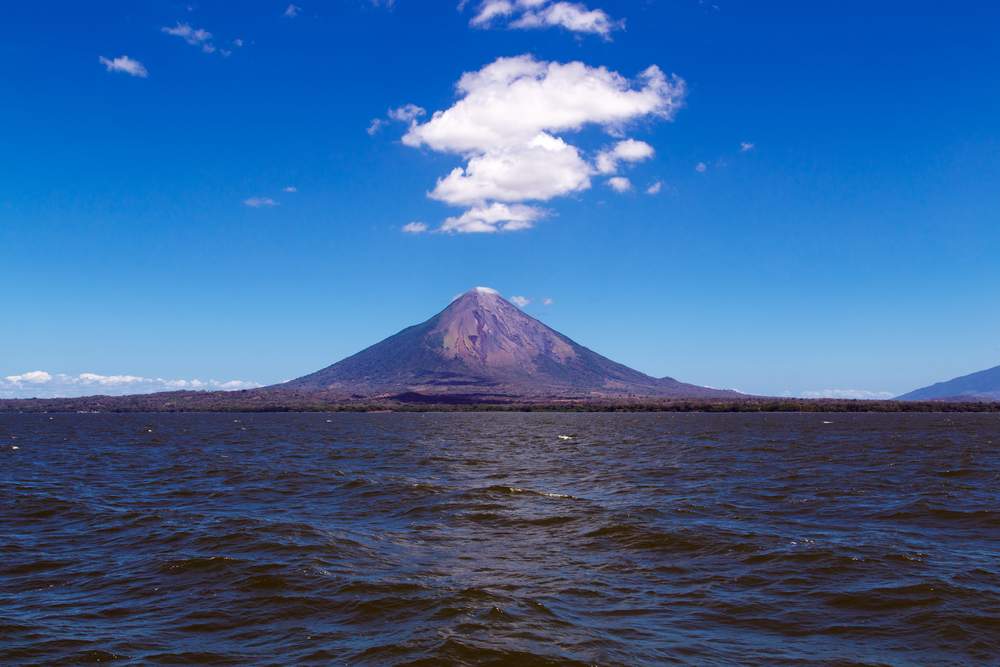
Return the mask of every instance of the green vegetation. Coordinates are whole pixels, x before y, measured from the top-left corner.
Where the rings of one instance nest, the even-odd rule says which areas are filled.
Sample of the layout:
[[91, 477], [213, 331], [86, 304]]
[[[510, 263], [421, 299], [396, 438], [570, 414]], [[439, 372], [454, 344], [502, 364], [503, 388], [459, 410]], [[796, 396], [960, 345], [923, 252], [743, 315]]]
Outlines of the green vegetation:
[[505, 399], [495, 396], [486, 397], [473, 395], [441, 397], [413, 394], [378, 399], [329, 396], [322, 394], [266, 392], [251, 390], [236, 392], [176, 392], [116, 397], [102, 396], [68, 399], [26, 399], [0, 400], [0, 412], [364, 412], [387, 411], [412, 412], [449, 412], [486, 411], [509, 412], [863, 412], [1000, 412], [1000, 402], [892, 401], [878, 401], [750, 397], [735, 399], [667, 399], [632, 397], [624, 398], [569, 398]]

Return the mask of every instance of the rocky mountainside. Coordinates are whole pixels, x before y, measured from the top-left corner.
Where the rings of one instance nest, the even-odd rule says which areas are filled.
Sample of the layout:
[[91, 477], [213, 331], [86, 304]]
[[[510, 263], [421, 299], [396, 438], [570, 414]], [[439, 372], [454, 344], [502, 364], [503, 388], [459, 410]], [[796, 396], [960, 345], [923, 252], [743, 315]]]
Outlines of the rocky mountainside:
[[736, 392], [699, 387], [669, 378], [654, 378], [608, 359], [580, 345], [533, 318], [489, 288], [477, 287], [461, 295], [442, 311], [423, 323], [410, 327], [358, 353], [314, 373], [274, 387], [285, 390], [329, 392], [357, 396], [381, 396], [405, 393], [439, 396], [456, 394], [537, 397], [613, 397], [636, 396], [691, 398], [732, 398], [742, 396]]
[[931, 385], [900, 396], [897, 400], [965, 400], [1000, 401], [1000, 366], [992, 368]]

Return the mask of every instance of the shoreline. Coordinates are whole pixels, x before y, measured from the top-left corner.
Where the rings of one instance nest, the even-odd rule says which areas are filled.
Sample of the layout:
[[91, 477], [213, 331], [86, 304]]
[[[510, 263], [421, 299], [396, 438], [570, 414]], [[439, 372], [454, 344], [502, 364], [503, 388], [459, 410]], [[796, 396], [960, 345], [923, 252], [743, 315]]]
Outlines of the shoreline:
[[426, 395], [418, 401], [402, 401], [390, 399], [358, 400], [328, 399], [305, 396], [272, 397], [253, 392], [229, 395], [218, 392], [172, 392], [168, 394], [154, 394], [111, 397], [0, 399], [0, 414], [61, 413], [69, 414], [92, 413], [320, 413], [350, 412], [359, 413], [392, 412], [428, 413], [434, 412], [611, 412], [792, 413], [985, 413], [1000, 412], [1000, 402], [968, 401], [921, 401], [755, 398], [734, 400], [682, 399], [571, 399], [484, 401], [469, 397], [455, 397], [441, 401]]

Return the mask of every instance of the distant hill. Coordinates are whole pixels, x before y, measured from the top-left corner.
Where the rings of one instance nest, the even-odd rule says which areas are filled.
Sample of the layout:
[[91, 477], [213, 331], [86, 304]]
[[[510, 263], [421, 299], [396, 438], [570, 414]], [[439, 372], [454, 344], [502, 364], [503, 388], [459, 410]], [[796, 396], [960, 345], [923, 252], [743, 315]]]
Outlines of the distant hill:
[[1000, 365], [990, 369], [955, 378], [945, 382], [940, 382], [908, 393], [898, 397], [898, 400], [916, 401], [925, 400], [954, 400], [1000, 401]]
[[389, 396], [399, 394], [441, 397], [453, 395], [493, 397], [604, 398], [639, 396], [667, 398], [739, 398], [739, 392], [708, 388], [680, 382], [672, 378], [654, 378], [599, 355], [524, 313], [494, 290], [480, 287], [467, 291], [429, 320], [408, 328], [356, 354], [319, 371], [268, 389], [302, 392], [320, 392], [356, 396]]

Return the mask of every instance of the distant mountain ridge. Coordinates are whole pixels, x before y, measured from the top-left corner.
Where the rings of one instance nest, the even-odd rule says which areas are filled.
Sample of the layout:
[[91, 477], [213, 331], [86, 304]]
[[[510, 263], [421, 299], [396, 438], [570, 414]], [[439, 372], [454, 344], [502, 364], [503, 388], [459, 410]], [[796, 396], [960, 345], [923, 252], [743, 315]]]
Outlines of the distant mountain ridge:
[[359, 396], [386, 396], [406, 393], [445, 397], [452, 394], [521, 397], [614, 397], [637, 396], [683, 398], [738, 398], [743, 394], [684, 383], [671, 378], [654, 378], [597, 354], [531, 317], [490, 288], [478, 287], [462, 294], [438, 314], [322, 370], [267, 389], [323, 392]]
[[1000, 401], [1000, 365], [992, 368], [931, 385], [899, 396], [897, 400], [917, 401], [922, 400], [967, 400]]

